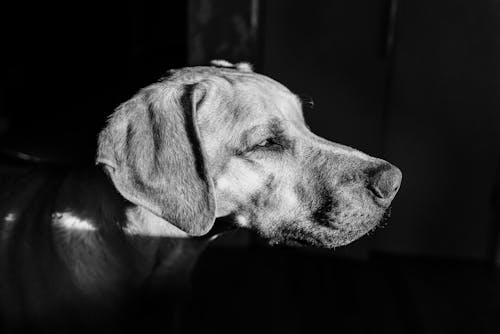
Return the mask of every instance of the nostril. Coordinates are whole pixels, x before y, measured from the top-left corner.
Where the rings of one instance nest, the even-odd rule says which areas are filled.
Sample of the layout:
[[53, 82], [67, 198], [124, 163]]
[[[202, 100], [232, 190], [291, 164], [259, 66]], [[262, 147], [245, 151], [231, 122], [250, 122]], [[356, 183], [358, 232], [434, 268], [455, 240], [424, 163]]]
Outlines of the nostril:
[[370, 176], [369, 188], [378, 198], [385, 199], [391, 199], [396, 193], [399, 189], [401, 183], [402, 175], [401, 171], [396, 167], [392, 165], [388, 164], [384, 164], [376, 169], [374, 172], [370, 173], [369, 178]]

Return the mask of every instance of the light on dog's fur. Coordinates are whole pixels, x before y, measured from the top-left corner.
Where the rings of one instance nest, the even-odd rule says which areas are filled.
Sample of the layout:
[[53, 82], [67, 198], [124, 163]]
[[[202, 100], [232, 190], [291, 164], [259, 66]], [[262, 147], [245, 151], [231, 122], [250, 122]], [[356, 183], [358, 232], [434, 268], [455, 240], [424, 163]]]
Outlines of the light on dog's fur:
[[14, 224], [17, 219], [18, 218], [16, 213], [12, 212], [9, 212], [3, 219], [4, 224], [1, 235], [4, 240], [8, 240], [6, 239], [8, 238], [10, 233], [10, 229]]
[[16, 219], [17, 218], [15, 213], [8, 213], [4, 218], [4, 222], [9, 223], [14, 222]]
[[52, 219], [56, 224], [65, 229], [76, 231], [95, 231], [96, 229], [94, 225], [88, 220], [80, 218], [69, 212], [57, 212], [52, 215]]

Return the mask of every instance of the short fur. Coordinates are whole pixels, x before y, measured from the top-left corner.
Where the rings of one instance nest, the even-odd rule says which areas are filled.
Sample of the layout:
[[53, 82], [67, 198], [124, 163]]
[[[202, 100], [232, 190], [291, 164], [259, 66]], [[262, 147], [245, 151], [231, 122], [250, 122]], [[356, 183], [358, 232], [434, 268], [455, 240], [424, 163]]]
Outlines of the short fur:
[[0, 196], [0, 263], [1, 303], [9, 318], [18, 318], [27, 314], [38, 318], [56, 314], [61, 308], [94, 305], [114, 307], [126, 292], [159, 283], [176, 287], [187, 278], [199, 252], [210, 238], [191, 238], [205, 235], [212, 229], [215, 218], [230, 220], [241, 227], [253, 229], [273, 243], [304, 244], [332, 248], [352, 242], [375, 227], [382, 218], [399, 188], [401, 172], [387, 162], [315, 136], [305, 124], [300, 100], [284, 86], [265, 76], [253, 72], [250, 65], [216, 61], [210, 66], [172, 70], [166, 78], [143, 89], [116, 110], [99, 136], [96, 168], [88, 170], [54, 170], [21, 166], [4, 169]]

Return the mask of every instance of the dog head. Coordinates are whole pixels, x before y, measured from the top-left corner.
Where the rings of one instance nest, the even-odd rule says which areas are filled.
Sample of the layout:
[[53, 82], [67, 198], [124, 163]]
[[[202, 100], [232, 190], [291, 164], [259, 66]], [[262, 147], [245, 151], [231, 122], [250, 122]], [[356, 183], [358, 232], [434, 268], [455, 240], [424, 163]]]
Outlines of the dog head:
[[171, 71], [167, 78], [144, 89], [117, 109], [100, 135], [97, 162], [104, 164], [117, 190], [129, 201], [142, 206], [191, 235], [203, 235], [209, 231], [216, 217], [232, 216], [238, 225], [254, 229], [273, 243], [309, 244], [324, 247], [335, 247], [349, 243], [371, 230], [379, 223], [400, 186], [401, 172], [391, 164], [348, 147], [330, 142], [313, 134], [305, 124], [300, 100], [283, 85], [265, 76], [254, 73], [249, 65], [219, 61], [208, 67], [195, 67]]

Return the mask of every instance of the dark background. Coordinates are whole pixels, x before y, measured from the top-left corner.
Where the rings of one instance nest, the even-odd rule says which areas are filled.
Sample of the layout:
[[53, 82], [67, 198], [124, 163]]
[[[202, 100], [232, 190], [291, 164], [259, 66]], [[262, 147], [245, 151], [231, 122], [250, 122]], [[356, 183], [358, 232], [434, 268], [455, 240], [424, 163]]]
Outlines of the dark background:
[[168, 69], [206, 63], [213, 58], [254, 62], [257, 71], [272, 77], [315, 104], [304, 112], [312, 131], [332, 141], [343, 143], [396, 164], [403, 172], [403, 185], [393, 204], [393, 214], [386, 227], [346, 247], [333, 251], [271, 247], [245, 232], [224, 236], [205, 252], [195, 273], [194, 297], [182, 317], [181, 331], [262, 332], [310, 333], [321, 329], [350, 333], [497, 333], [500, 327], [495, 317], [500, 311], [500, 291], [498, 239], [500, 202], [497, 194], [500, 181], [500, 5], [499, 1], [431, 0], [409, 1], [370, 0], [358, 1], [215, 0], [167, 1], [150, 0], [109, 3], [82, 1], [65, 4], [5, 4], [0, 12], [2, 51], [0, 86], [0, 147], [4, 154], [24, 153], [28, 158], [62, 162], [92, 161], [96, 135], [113, 109], [142, 87], [160, 78]]

